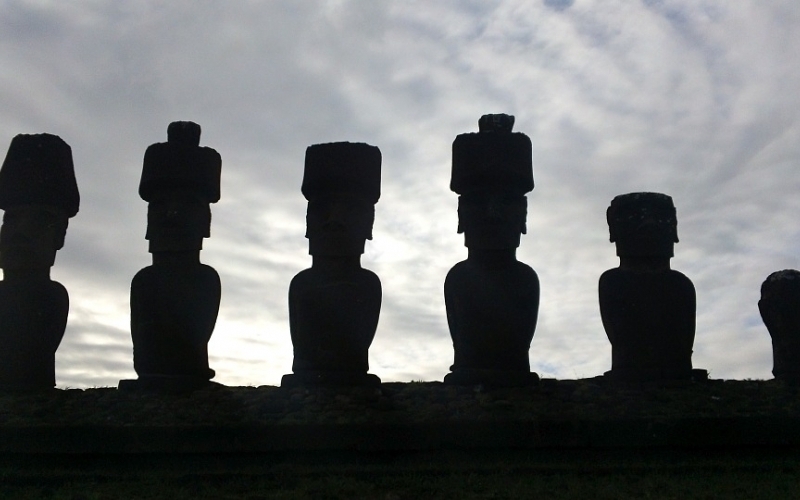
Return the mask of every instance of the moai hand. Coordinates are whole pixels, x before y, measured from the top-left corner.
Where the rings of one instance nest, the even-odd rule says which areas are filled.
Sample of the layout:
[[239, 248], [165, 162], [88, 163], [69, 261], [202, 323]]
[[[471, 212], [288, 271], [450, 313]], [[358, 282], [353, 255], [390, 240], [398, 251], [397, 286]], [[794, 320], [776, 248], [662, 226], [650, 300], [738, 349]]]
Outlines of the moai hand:
[[795, 384], [800, 383], [800, 271], [794, 270], [782, 270], [769, 275], [762, 285], [761, 290], [761, 298], [758, 303], [759, 311], [772, 339], [773, 349], [773, 374], [777, 380], [781, 380]]
[[3, 270], [3, 279], [0, 283], [0, 389], [25, 390], [49, 389], [55, 386], [55, 353], [64, 334], [69, 306], [68, 292], [60, 283], [50, 280], [50, 269], [54, 263], [56, 252], [63, 247], [69, 219], [78, 213], [79, 199], [70, 146], [58, 137], [49, 134], [17, 135], [12, 141], [0, 173], [0, 209], [4, 210], [3, 224], [0, 230], [0, 266]]
[[607, 211], [611, 242], [615, 243], [620, 262], [620, 267], [604, 272], [599, 281], [599, 298], [602, 321], [612, 347], [612, 369], [604, 375], [609, 379], [628, 383], [703, 379], [707, 377], [705, 370], [693, 370], [691, 360], [695, 331], [696, 298], [693, 284], [684, 274], [670, 269], [670, 260], [673, 256], [674, 243], [678, 242], [676, 213], [671, 197], [658, 193], [632, 193], [615, 197]]
[[153, 264], [136, 273], [131, 285], [131, 329], [134, 352], [134, 367], [139, 377], [137, 381], [120, 381], [120, 388], [139, 388], [159, 390], [192, 390], [207, 385], [215, 373], [209, 368], [207, 347], [217, 319], [221, 295], [221, 286], [218, 274], [212, 267], [200, 263], [199, 256], [203, 239], [210, 236], [210, 204], [219, 201], [220, 194], [221, 157], [214, 149], [199, 146], [200, 126], [191, 122], [172, 122], [168, 129], [168, 142], [151, 145], [146, 151], [139, 193], [148, 204], [147, 236]]
[[372, 239], [374, 207], [380, 196], [381, 153], [377, 147], [361, 143], [340, 142], [314, 145], [307, 148], [302, 192], [308, 201], [307, 230], [312, 267], [301, 272], [292, 279], [289, 291], [290, 332], [294, 349], [293, 373], [282, 377], [281, 386], [380, 386], [380, 378], [368, 373], [368, 350], [375, 335], [380, 312], [382, 291], [379, 278], [372, 272], [361, 267], [360, 257], [364, 250], [365, 240]]
[[459, 233], [464, 233], [468, 254], [467, 259], [455, 265], [447, 275], [444, 290], [448, 323], [454, 347], [454, 364], [443, 382], [458, 385], [526, 386], [538, 382], [537, 374], [530, 372], [529, 351], [537, 321], [539, 301], [539, 280], [533, 269], [515, 258], [521, 235], [526, 233], [527, 200], [525, 194], [533, 189], [533, 177], [530, 139], [524, 134], [511, 132], [515, 118], [507, 115], [484, 115], [479, 122], [480, 133], [461, 134], [454, 140], [451, 189], [459, 195]]

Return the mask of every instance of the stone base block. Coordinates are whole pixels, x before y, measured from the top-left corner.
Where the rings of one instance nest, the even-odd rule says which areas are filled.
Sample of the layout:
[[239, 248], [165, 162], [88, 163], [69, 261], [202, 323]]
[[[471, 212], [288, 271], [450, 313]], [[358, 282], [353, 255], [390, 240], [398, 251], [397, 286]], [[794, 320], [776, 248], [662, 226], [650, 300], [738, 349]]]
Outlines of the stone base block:
[[538, 385], [539, 381], [539, 376], [534, 372], [499, 370], [487, 370], [469, 369], [467, 370], [457, 370], [445, 376], [444, 383], [450, 385], [459, 385], [463, 386], [474, 385], [481, 385], [495, 387], [525, 387]]
[[379, 388], [381, 384], [380, 378], [373, 374], [357, 372], [333, 371], [329, 372], [321, 371], [288, 374], [284, 375], [281, 380], [281, 388], [305, 387], [332, 387], [353, 386], [370, 387]]

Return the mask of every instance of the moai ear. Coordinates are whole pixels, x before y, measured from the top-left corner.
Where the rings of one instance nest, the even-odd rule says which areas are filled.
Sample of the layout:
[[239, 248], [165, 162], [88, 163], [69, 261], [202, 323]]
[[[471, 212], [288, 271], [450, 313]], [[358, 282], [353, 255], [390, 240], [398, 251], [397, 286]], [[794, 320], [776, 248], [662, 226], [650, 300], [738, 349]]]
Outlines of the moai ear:
[[65, 216], [63, 219], [58, 221], [58, 226], [56, 235], [55, 244], [56, 250], [62, 249], [65, 243], [65, 239], [68, 225], [68, 220]]
[[617, 229], [615, 220], [616, 214], [616, 207], [612, 205], [607, 208], [606, 213], [606, 218], [609, 229], [609, 241], [614, 244], [618, 239]]

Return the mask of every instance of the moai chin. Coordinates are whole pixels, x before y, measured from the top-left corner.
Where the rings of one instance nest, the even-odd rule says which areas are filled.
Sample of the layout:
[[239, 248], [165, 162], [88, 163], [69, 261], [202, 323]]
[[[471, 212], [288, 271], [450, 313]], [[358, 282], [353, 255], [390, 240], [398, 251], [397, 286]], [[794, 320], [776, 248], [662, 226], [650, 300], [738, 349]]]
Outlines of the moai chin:
[[800, 383], [800, 306], [800, 271], [794, 270], [784, 270], [771, 273], [763, 283], [761, 289], [761, 297], [758, 303], [759, 310], [763, 321], [772, 339], [773, 349], [773, 374], [775, 379], [795, 384]]
[[148, 202], [147, 237], [153, 264], [140, 270], [132, 280], [130, 297], [134, 366], [139, 378], [119, 382], [122, 389], [147, 389], [173, 391], [192, 390], [207, 385], [216, 372], [209, 368], [207, 346], [215, 326], [220, 303], [221, 287], [219, 276], [213, 268], [201, 263], [199, 257], [203, 239], [210, 236], [210, 203], [218, 202], [220, 195], [221, 158], [214, 149], [199, 146], [201, 127], [193, 122], [172, 122], [168, 128], [168, 142], [150, 145], [146, 150], [139, 190], [140, 197]]
[[525, 134], [512, 132], [514, 117], [506, 115], [484, 115], [479, 122], [479, 132], [458, 135], [453, 144], [451, 190], [460, 195], [458, 205], [459, 233], [464, 233], [468, 257], [450, 270], [445, 280], [444, 291], [448, 324], [454, 347], [454, 362], [443, 382], [457, 385], [526, 386], [538, 383], [538, 375], [530, 371], [529, 352], [537, 321], [540, 291], [538, 277], [534, 270], [516, 259], [516, 249], [519, 245], [521, 234], [526, 234], [527, 194], [534, 188], [530, 139]]
[[75, 178], [71, 149], [60, 137], [48, 134], [17, 135], [12, 141], [0, 172], [0, 209], [4, 210], [3, 223], [0, 229], [0, 266], [3, 270], [3, 279], [0, 283], [0, 390], [29, 390], [52, 389], [55, 385], [55, 353], [64, 335], [69, 307], [68, 293], [61, 284], [50, 279], [50, 268], [54, 264], [56, 252], [63, 247], [69, 219], [77, 214], [79, 207], [79, 194]]
[[312, 260], [312, 267], [302, 271], [292, 279], [289, 290], [289, 308], [290, 330], [294, 350], [293, 373], [282, 377], [281, 387], [306, 386], [380, 386], [380, 378], [368, 373], [368, 350], [377, 329], [382, 297], [381, 283], [376, 274], [361, 267], [360, 260], [367, 239], [372, 239], [374, 207], [380, 196], [381, 153], [377, 147], [361, 143], [338, 142], [309, 146], [306, 151], [304, 177], [301, 191], [308, 201], [306, 235]]
[[615, 243], [621, 266], [603, 273], [599, 281], [599, 299], [602, 322], [612, 347], [612, 369], [604, 375], [607, 379], [624, 383], [661, 382], [704, 379], [708, 374], [703, 370], [693, 370], [691, 358], [695, 333], [696, 298], [693, 284], [685, 275], [670, 268], [670, 260], [674, 254], [674, 244], [678, 242], [676, 211], [671, 197], [663, 194], [645, 192], [620, 195], [613, 199], [606, 213], [611, 242]]

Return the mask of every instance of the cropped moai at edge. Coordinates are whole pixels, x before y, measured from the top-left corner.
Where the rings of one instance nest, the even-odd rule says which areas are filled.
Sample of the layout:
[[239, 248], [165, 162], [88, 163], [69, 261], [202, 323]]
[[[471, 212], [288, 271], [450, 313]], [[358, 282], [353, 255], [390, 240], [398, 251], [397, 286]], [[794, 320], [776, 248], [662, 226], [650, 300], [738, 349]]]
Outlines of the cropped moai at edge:
[[368, 372], [368, 351], [376, 331], [381, 307], [382, 293], [380, 280], [374, 273], [361, 267], [360, 259], [367, 239], [372, 239], [374, 207], [380, 196], [381, 153], [377, 147], [361, 143], [336, 142], [309, 146], [306, 151], [304, 177], [301, 191], [308, 201], [306, 237], [309, 241], [309, 252], [312, 257], [312, 266], [296, 275], [291, 282], [289, 292], [289, 314], [291, 338], [294, 351], [293, 374], [283, 375], [281, 387], [306, 386], [380, 386], [380, 378]]
[[772, 339], [773, 351], [773, 376], [778, 380], [794, 383], [800, 383], [800, 271], [790, 269], [775, 272], [769, 275], [761, 287], [761, 297], [758, 303], [758, 307], [763, 321]]
[[705, 370], [693, 369], [691, 360], [695, 331], [696, 301], [695, 289], [691, 281], [683, 274], [670, 268], [670, 260], [674, 254], [674, 244], [678, 242], [676, 211], [671, 197], [660, 193], [643, 192], [615, 196], [607, 210], [610, 239], [615, 244], [620, 263], [619, 267], [604, 272], [599, 281], [599, 303], [603, 325], [612, 347], [612, 369], [604, 374], [608, 380], [629, 383], [701, 380], [707, 378]]
[[530, 371], [529, 352], [537, 321], [540, 293], [538, 276], [532, 268], [516, 259], [516, 252], [522, 234], [526, 233], [527, 200], [525, 195], [534, 188], [531, 141], [525, 134], [512, 132], [514, 116], [500, 115], [484, 115], [479, 122], [479, 132], [458, 135], [453, 144], [451, 190], [459, 194], [458, 207], [459, 233], [464, 233], [468, 257], [450, 270], [444, 284], [447, 319], [454, 348], [454, 362], [443, 382], [456, 385], [526, 386], [538, 382], [538, 375]]
[[220, 200], [221, 157], [214, 149], [199, 146], [201, 128], [193, 122], [172, 122], [167, 129], [168, 142], [150, 145], [145, 154], [139, 194], [148, 204], [146, 237], [153, 264], [140, 270], [132, 280], [130, 301], [134, 364], [139, 380], [120, 381], [120, 388], [137, 388], [161, 390], [191, 390], [208, 384], [216, 373], [209, 368], [207, 346], [215, 326], [220, 304], [221, 290], [220, 278], [212, 267], [202, 264], [199, 257], [203, 239], [210, 236], [210, 204]]
[[69, 219], [77, 214], [80, 202], [70, 146], [58, 136], [47, 134], [17, 135], [12, 141], [0, 172], [0, 207], [4, 212], [0, 236], [0, 266], [3, 270], [3, 279], [0, 283], [0, 389], [23, 390], [52, 389], [55, 385], [55, 354], [65, 332], [69, 307], [68, 293], [61, 284], [50, 279], [50, 269], [54, 264], [56, 252], [63, 247]]

